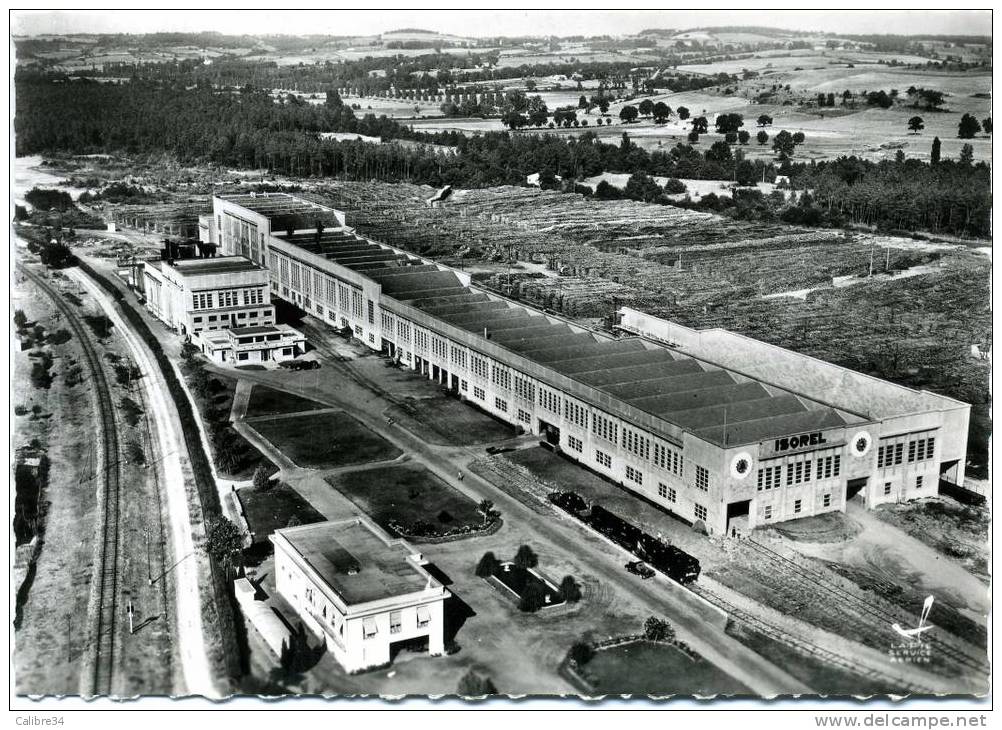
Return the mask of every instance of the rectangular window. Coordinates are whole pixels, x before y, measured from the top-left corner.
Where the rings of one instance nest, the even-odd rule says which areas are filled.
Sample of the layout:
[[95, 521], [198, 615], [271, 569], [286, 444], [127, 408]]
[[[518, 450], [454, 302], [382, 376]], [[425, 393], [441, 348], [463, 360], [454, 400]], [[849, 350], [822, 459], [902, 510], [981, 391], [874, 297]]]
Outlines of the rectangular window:
[[465, 370], [467, 366], [467, 355], [466, 350], [453, 346], [450, 351], [452, 364], [459, 369]]
[[705, 522], [707, 518], [707, 508], [704, 506], [698, 504], [694, 504], [694, 515], [696, 520], [700, 520]]
[[560, 399], [555, 393], [540, 387], [540, 405], [546, 410], [559, 415], [561, 410], [560, 405]]
[[607, 441], [614, 444], [618, 442], [618, 425], [611, 420], [602, 415], [593, 413], [592, 426], [592, 430], [594, 434]]
[[709, 474], [707, 469], [698, 465], [695, 468], [695, 484], [696, 488], [702, 491], [708, 491], [709, 479]]
[[680, 476], [682, 475], [682, 462], [680, 454], [676, 451], [662, 444], [654, 442], [654, 463], [660, 468]]
[[915, 485], [916, 489], [921, 489], [923, 485], [923, 476], [917, 476], [915, 480]]
[[935, 437], [929, 437], [926, 442], [926, 458], [930, 459], [934, 459], [934, 447]]
[[764, 520], [769, 520], [772, 518], [773, 510], [771, 505], [766, 505], [763, 510]]
[[506, 413], [508, 409], [508, 405], [506, 401], [505, 401], [500, 398], [495, 398], [495, 403], [496, 409], [502, 412]]
[[650, 453], [650, 440], [632, 429], [623, 427], [623, 446], [630, 452], [644, 459], [649, 459]]
[[636, 483], [642, 486], [643, 480], [643, 475], [640, 471], [635, 469], [631, 466], [627, 465], [625, 470], [627, 479]]
[[581, 439], [568, 435], [568, 445], [571, 450], [581, 453], [583, 449], [583, 443]]
[[917, 441], [910, 441], [908, 445], [908, 455], [907, 459], [908, 463], [913, 463], [916, 459], [916, 453]]
[[891, 494], [892, 484], [891, 482], [885, 482], [883, 491], [884, 495], [889, 495]]
[[477, 356], [472, 356], [472, 369], [475, 376], [486, 379], [488, 370], [486, 360]]
[[663, 483], [659, 483], [658, 488], [658, 492], [659, 496], [669, 502], [675, 503], [676, 499], [676, 490], [673, 488], [668, 486]]
[[769, 490], [780, 487], [781, 471], [781, 465], [774, 466], [759, 467], [757, 478], [757, 487], [758, 491]]
[[373, 300], [367, 300], [367, 320], [370, 325], [375, 325], [375, 306]]
[[370, 639], [376, 636], [377, 630], [375, 619], [370, 617], [368, 617], [363, 619], [363, 639]]
[[535, 398], [535, 388], [534, 384], [525, 378], [515, 374], [514, 381], [514, 389], [516, 397], [518, 397], [530, 402], [534, 402]]
[[517, 420], [523, 423], [527, 424], [531, 424], [532, 418], [530, 413], [522, 409], [518, 409], [517, 414]]
[[612, 462], [611, 456], [600, 450], [596, 450], [595, 455], [597, 462], [606, 468], [611, 468]]
[[430, 622], [430, 613], [427, 606], [420, 606], [417, 610], [417, 628], [424, 628], [428, 626]]
[[585, 408], [570, 400], [565, 398], [564, 401], [564, 417], [573, 424], [583, 428], [587, 428], [588, 420], [588, 412]]
[[823, 495], [822, 504], [823, 502], [823, 507], [831, 507], [831, 493], [827, 493]]
[[801, 513], [802, 509], [802, 502], [801, 498], [794, 501], [794, 513], [797, 514]]
[[485, 400], [485, 393], [484, 389], [475, 386], [473, 390], [474, 397], [480, 400]]
[[395, 611], [390, 613], [390, 634], [396, 634], [402, 632], [402, 615], [400, 611]]
[[466, 392], [468, 391], [468, 381], [466, 380], [461, 380], [460, 383], [460, 387], [461, 391]]
[[895, 445], [894, 454], [894, 464], [897, 465], [902, 463], [903, 459], [903, 443], [899, 443]]

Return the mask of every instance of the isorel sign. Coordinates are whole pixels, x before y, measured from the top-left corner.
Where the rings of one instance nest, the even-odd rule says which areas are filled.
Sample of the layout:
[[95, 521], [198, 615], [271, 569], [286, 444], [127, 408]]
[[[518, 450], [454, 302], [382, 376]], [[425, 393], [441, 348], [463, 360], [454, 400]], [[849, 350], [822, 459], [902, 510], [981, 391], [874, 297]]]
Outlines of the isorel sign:
[[823, 445], [828, 443], [822, 432], [815, 432], [776, 439], [773, 447], [775, 452], [779, 453], [792, 450]]

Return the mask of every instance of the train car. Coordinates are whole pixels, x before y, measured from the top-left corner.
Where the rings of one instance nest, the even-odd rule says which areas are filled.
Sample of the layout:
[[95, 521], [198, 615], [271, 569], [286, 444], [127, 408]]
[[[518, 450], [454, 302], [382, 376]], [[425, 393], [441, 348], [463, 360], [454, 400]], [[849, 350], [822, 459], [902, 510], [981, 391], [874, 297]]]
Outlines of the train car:
[[548, 495], [548, 499], [559, 508], [577, 517], [588, 510], [589, 505], [582, 497], [575, 492], [570, 491], [564, 492], [553, 492]]
[[636, 554], [657, 570], [682, 584], [690, 584], [698, 579], [701, 568], [698, 559], [675, 546], [663, 542], [646, 534], [644, 539], [639, 543]]

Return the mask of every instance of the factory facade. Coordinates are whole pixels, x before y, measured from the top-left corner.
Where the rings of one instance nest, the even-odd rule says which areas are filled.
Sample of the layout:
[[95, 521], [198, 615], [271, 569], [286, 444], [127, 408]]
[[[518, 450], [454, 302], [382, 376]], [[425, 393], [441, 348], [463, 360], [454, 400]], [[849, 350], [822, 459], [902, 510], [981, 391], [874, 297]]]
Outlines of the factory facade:
[[274, 545], [276, 588], [312, 631], [323, 639], [339, 663], [349, 672], [389, 664], [396, 650], [405, 647], [437, 655], [445, 653], [443, 611], [444, 601], [452, 594], [423, 567], [426, 562], [403, 541], [389, 538], [375, 526], [360, 517], [336, 522], [325, 522], [277, 530], [269, 538]]
[[350, 330], [356, 338], [495, 416], [545, 439], [573, 459], [713, 534], [735, 534], [759, 525], [845, 509], [846, 500], [859, 494], [867, 506], [936, 494], [940, 478], [963, 484], [969, 406], [945, 397], [901, 387], [721, 330], [693, 331], [630, 309], [622, 309], [617, 338], [533, 309], [472, 285], [468, 275], [356, 234], [338, 211], [284, 193], [214, 197], [214, 222], [224, 254], [246, 256], [268, 268], [270, 291], [334, 327]]

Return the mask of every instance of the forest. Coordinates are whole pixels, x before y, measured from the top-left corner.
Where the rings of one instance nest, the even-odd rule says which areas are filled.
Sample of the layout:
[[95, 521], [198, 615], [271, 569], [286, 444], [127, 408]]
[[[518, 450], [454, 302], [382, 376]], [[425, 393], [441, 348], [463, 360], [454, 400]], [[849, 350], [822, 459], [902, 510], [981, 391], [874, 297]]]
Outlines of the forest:
[[[545, 134], [490, 133], [469, 137], [459, 133], [418, 134], [390, 119], [367, 114], [360, 119], [329, 89], [325, 104], [312, 105], [291, 95], [277, 99], [248, 85], [240, 91], [216, 90], [206, 83], [193, 87], [144, 81], [101, 83], [20, 72], [16, 79], [16, 149], [18, 155], [59, 152], [79, 154], [168, 152], [186, 163], [211, 162], [225, 166], [268, 170], [281, 174], [415, 182], [437, 186], [478, 187], [525, 184], [526, 177], [537, 172], [547, 181], [559, 176], [571, 192], [575, 181], [609, 171], [676, 178], [752, 181], [787, 175], [794, 190], [811, 190], [796, 202], [749, 192], [731, 199], [706, 196], [698, 205], [739, 217], [776, 217], [799, 225], [838, 226], [851, 222], [884, 230], [923, 230], [975, 237], [990, 236], [990, 171], [985, 163], [942, 161], [935, 164], [905, 159], [873, 162], [852, 157], [817, 163], [782, 159], [776, 165], [744, 161], [741, 146], [718, 141], [705, 154], [685, 143], [650, 153], [633, 143], [625, 133], [620, 144], [602, 143], [592, 131], [565, 139]], [[323, 132], [347, 132], [382, 138], [388, 145], [323, 139]], [[432, 144], [455, 146], [457, 154], [444, 154]], [[392, 140], [408, 140], [426, 144], [396, 145]]]

